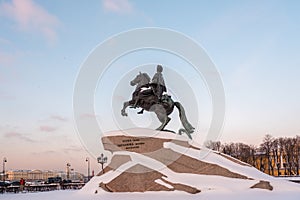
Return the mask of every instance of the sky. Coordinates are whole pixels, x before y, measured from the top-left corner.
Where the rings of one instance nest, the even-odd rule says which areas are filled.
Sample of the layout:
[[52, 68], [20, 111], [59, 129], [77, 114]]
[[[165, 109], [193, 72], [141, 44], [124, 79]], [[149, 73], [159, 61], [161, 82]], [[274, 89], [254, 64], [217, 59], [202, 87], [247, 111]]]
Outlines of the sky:
[[[0, 152], [0, 156], [7, 158], [7, 169], [52, 169], [65, 170], [66, 163], [70, 163], [75, 170], [86, 174], [87, 168], [86, 157], [92, 157], [84, 148], [76, 130], [73, 113], [73, 97], [74, 85], [82, 64], [95, 47], [113, 35], [136, 28], [155, 27], [171, 29], [186, 35], [194, 40], [202, 47], [218, 69], [223, 82], [226, 99], [226, 117], [220, 139], [224, 142], [241, 142], [257, 145], [261, 142], [265, 134], [270, 134], [276, 137], [292, 137], [300, 134], [299, 118], [300, 112], [300, 66], [300, 13], [299, 15], [300, 4], [297, 0], [281, 1], [236, 1], [232, 0], [192, 1], [169, 0], [161, 1], [99, 0], [81, 1], [53, 0], [49, 1], [35, 0], [0, 0]], [[207, 91], [203, 96], [197, 92], [198, 103], [203, 110], [199, 121], [205, 125], [209, 122], [211, 113]], [[128, 65], [132, 64], [149, 65], [151, 59], [132, 61], [140, 56], [133, 54], [119, 61], [119, 65]], [[155, 57], [156, 53], [150, 51], [143, 54], [157, 59], [153, 63], [164, 57], [162, 53]], [[175, 63], [176, 58], [168, 55], [162, 62]], [[99, 171], [100, 165], [92, 159], [92, 169]], [[95, 95], [96, 101], [103, 92], [99, 85]], [[166, 83], [171, 81], [167, 68], [165, 72]], [[96, 104], [96, 113], [101, 115], [101, 106]], [[128, 85], [128, 98], [133, 89]], [[130, 76], [139, 71], [129, 71]], [[153, 64], [153, 72], [147, 72], [152, 76], [155, 70]], [[192, 89], [199, 86], [191, 85]]]

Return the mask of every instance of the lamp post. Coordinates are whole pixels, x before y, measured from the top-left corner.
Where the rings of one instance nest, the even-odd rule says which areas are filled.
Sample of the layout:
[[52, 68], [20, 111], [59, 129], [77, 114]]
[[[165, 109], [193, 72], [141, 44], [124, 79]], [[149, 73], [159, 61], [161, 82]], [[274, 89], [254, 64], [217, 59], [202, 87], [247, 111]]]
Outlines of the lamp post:
[[6, 177], [5, 172], [5, 163], [7, 162], [7, 158], [5, 156], [3, 159], [3, 181], [5, 186], [5, 181]]
[[97, 158], [98, 164], [99, 162], [102, 166], [102, 174], [104, 174], [104, 167], [103, 169], [104, 163], [108, 162], [107, 161], [107, 157], [103, 155], [105, 154], [101, 153], [100, 157]]
[[86, 161], [88, 164], [88, 182], [90, 179], [90, 160], [88, 156], [86, 159]]
[[72, 167], [71, 171], [72, 173], [70, 174], [72, 174], [71, 178], [72, 177], [71, 179], [72, 183], [75, 179], [75, 173], [74, 175], [75, 171]]
[[67, 180], [69, 180], [70, 176], [70, 168], [71, 164], [69, 163], [67, 163]]

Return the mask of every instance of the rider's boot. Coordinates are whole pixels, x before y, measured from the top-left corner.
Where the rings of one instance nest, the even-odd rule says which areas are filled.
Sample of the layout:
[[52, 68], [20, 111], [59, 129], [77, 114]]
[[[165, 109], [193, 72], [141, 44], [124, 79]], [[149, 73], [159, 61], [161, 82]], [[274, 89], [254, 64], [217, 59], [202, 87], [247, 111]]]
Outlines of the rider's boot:
[[139, 114], [143, 114], [144, 109], [143, 109], [138, 112], [136, 113]]

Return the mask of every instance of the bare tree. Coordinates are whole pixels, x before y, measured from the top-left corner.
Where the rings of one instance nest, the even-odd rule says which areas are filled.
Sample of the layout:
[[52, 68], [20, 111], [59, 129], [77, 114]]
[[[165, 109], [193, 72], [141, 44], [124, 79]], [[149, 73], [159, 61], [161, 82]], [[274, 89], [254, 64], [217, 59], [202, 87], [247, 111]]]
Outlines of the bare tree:
[[244, 162], [245, 162], [249, 163], [251, 158], [251, 149], [249, 145], [242, 143], [238, 143], [236, 144], [237, 146], [236, 145], [237, 151], [237, 158]]
[[222, 147], [224, 155], [225, 154], [232, 156], [233, 155], [233, 151], [234, 145], [233, 143], [229, 144], [224, 144]]
[[299, 172], [300, 158], [300, 136], [296, 136], [296, 147], [295, 149], [296, 153], [295, 158], [296, 156], [296, 166], [297, 174], [299, 177]]
[[274, 169], [276, 166], [277, 170], [277, 176], [281, 175], [280, 174], [280, 166], [281, 168], [280, 163], [281, 162], [280, 155], [280, 148], [279, 141], [278, 139], [274, 139], [272, 143], [272, 152], [274, 164], [273, 162], [274, 167], [273, 165]]
[[216, 142], [210, 141], [206, 143], [206, 147], [217, 151], [221, 151], [226, 154], [236, 158], [253, 166], [259, 169], [264, 172], [266, 172], [271, 175], [275, 175], [275, 169], [277, 169], [278, 176], [282, 175], [281, 170], [283, 163], [284, 171], [284, 175], [299, 175], [300, 161], [300, 135], [293, 138], [285, 138], [281, 137], [277, 138], [273, 138], [271, 135], [267, 134], [258, 148], [252, 145], [248, 145], [243, 143], [237, 143], [223, 144], [219, 141]]
[[256, 147], [254, 145], [250, 145], [250, 151], [251, 153], [250, 154], [251, 158], [249, 164], [251, 164], [253, 166], [257, 165], [256, 164], [255, 154], [256, 152]]
[[264, 136], [263, 143], [260, 145], [262, 150], [265, 151], [265, 154], [267, 158], [268, 172], [270, 174], [274, 175], [274, 168], [272, 164], [272, 158], [271, 154], [273, 145], [273, 140], [274, 140], [272, 136], [268, 134]]
[[221, 142], [219, 141], [209, 141], [205, 143], [205, 146], [210, 149], [217, 151], [220, 151], [221, 149]]

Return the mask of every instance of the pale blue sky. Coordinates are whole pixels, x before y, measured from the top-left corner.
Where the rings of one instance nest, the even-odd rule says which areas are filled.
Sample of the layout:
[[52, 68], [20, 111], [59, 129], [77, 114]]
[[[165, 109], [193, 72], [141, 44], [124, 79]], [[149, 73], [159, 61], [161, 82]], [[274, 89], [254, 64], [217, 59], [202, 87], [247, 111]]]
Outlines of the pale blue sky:
[[[300, 133], [299, 119], [300, 109], [300, 55], [300, 26], [299, 1], [260, 1], [220, 1], [134, 1], [110, 0], [73, 1], [61, 0], [41, 1], [18, 0], [14, 1], [0, 0], [0, 147], [0, 157], [8, 157], [8, 168], [29, 168], [64, 169], [66, 162], [71, 162], [76, 170], [85, 171], [85, 157], [90, 155], [83, 150], [75, 130], [72, 113], [72, 96], [74, 84], [81, 65], [92, 49], [107, 38], [118, 33], [134, 28], [139, 28], [152, 26], [172, 29], [183, 33], [197, 41], [207, 52], [218, 68], [222, 77], [226, 96], [226, 119], [221, 139], [226, 142], [237, 141], [254, 144], [258, 144], [266, 133], [276, 136], [294, 136]], [[98, 166], [93, 162], [93, 169]]]

